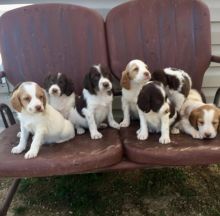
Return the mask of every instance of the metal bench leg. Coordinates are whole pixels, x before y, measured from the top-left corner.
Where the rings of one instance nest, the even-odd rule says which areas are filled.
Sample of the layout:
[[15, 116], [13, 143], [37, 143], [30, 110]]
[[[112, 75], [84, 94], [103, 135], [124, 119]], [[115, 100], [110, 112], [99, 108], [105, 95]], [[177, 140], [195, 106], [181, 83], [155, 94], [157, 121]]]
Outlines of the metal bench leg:
[[0, 209], [0, 216], [6, 216], [7, 214], [7, 212], [9, 208], [13, 198], [16, 192], [19, 185], [21, 179], [15, 179], [10, 187], [7, 196], [6, 194], [6, 199], [4, 200], [2, 205]]

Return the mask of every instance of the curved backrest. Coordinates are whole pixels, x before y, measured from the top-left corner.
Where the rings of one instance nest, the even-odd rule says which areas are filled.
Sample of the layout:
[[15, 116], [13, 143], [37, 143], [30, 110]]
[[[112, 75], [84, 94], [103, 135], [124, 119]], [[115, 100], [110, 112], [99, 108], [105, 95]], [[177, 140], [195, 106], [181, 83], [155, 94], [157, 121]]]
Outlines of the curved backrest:
[[5, 13], [0, 19], [0, 41], [1, 51], [4, 69], [10, 81], [14, 84], [23, 81], [31, 80], [42, 84], [45, 77], [48, 73], [54, 73], [61, 72], [72, 78], [75, 84], [76, 92], [80, 93], [82, 86], [82, 80], [91, 65], [99, 63], [107, 65], [107, 60], [105, 34], [103, 18], [95, 11], [83, 7], [64, 4], [40, 4], [19, 8]]
[[120, 79], [121, 73], [130, 59], [139, 59], [143, 60], [148, 64], [151, 71], [171, 66], [183, 69], [187, 71], [192, 76], [194, 88], [200, 89], [204, 73], [210, 64], [211, 54], [211, 46], [210, 17], [208, 7], [198, 0], [134, 0], [112, 9], [108, 15], [106, 21], [107, 37], [110, 56], [110, 62], [113, 73]]

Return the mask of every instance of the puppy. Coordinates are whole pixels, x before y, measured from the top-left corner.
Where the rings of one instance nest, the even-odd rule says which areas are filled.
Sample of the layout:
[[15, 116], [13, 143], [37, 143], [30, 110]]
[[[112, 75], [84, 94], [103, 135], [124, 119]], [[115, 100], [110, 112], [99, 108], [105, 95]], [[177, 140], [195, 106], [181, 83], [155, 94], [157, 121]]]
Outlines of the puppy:
[[75, 134], [73, 126], [70, 121], [66, 120], [62, 115], [51, 106], [47, 102], [45, 93], [43, 89], [37, 84], [33, 82], [24, 82], [16, 87], [13, 92], [11, 99], [11, 103], [13, 108], [18, 112], [18, 117], [20, 121], [20, 127], [21, 131], [19, 144], [10, 151], [14, 154], [18, 154], [25, 150], [29, 134], [33, 134], [33, 137], [30, 149], [25, 155], [25, 159], [28, 159], [36, 157], [39, 151], [41, 145], [47, 143], [58, 143], [66, 141], [73, 138]]
[[166, 88], [166, 92], [170, 100], [174, 103], [177, 110], [179, 112], [185, 100], [188, 95], [192, 85], [192, 82], [190, 76], [184, 71], [179, 69], [173, 68], [165, 68], [164, 70], [160, 70], [152, 72], [152, 79], [150, 80], [155, 80], [163, 83], [163, 84]]
[[213, 104], [206, 104], [202, 102], [202, 98], [201, 96], [196, 90], [192, 89], [189, 94], [180, 111], [181, 119], [178, 125], [181, 131], [182, 131], [192, 136], [193, 138], [198, 139], [210, 139], [215, 138], [217, 134], [220, 130], [220, 109], [218, 108]]
[[45, 78], [44, 85], [45, 88], [48, 94], [48, 103], [61, 113], [64, 117], [64, 118], [68, 119], [69, 118], [70, 110], [74, 108], [75, 102], [75, 98], [74, 85], [71, 79], [67, 78], [64, 74], [60, 73], [59, 73], [55, 75], [49, 75]]
[[137, 103], [137, 99], [138, 95], [144, 84], [146, 84], [151, 78], [151, 74], [146, 64], [140, 60], [133, 60], [131, 61], [130, 61], [126, 67], [126, 68], [122, 73], [122, 77], [120, 82], [122, 89], [122, 104], [123, 116], [124, 116], [123, 120], [120, 124], [121, 127], [128, 127], [130, 124], [130, 111], [132, 116], [133, 117], [137, 119], [138, 117], [138, 113], [136, 105]]
[[85, 132], [84, 128], [88, 128], [90, 132], [91, 139], [98, 139], [102, 138], [102, 134], [97, 129], [102, 125], [103, 121], [107, 119], [109, 126], [118, 129], [120, 128], [120, 125], [114, 120], [112, 112], [112, 103], [113, 99], [111, 78], [110, 73], [107, 68], [105, 68], [101, 65], [95, 65], [90, 68], [89, 74], [88, 72], [84, 79], [84, 88], [81, 97], [76, 97], [76, 106], [71, 116], [71, 121], [73, 121], [78, 134], [82, 134]]
[[163, 144], [171, 143], [170, 136], [170, 126], [175, 123], [177, 116], [177, 112], [174, 105], [167, 97], [165, 89], [162, 83], [155, 81], [150, 81], [142, 88], [138, 96], [137, 104], [140, 122], [140, 128], [137, 132], [137, 139], [142, 140], [146, 140], [148, 137], [148, 131], [155, 133], [161, 132], [161, 136], [158, 141]]

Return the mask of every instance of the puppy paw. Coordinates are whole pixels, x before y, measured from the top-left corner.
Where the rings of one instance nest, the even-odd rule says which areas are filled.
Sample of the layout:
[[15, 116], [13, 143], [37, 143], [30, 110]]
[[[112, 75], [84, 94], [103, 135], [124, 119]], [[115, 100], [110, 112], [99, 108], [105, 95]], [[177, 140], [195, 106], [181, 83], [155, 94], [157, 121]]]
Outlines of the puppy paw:
[[85, 129], [83, 128], [77, 128], [76, 131], [78, 135], [81, 135], [85, 133]]
[[167, 144], [171, 142], [170, 137], [165, 136], [161, 136], [159, 139], [159, 143], [163, 144]]
[[128, 121], [124, 120], [120, 123], [120, 127], [129, 127], [130, 123]]
[[22, 147], [18, 145], [18, 146], [12, 148], [11, 153], [14, 154], [19, 154], [25, 150], [25, 148], [22, 148]]
[[144, 132], [142, 132], [139, 128], [139, 132], [137, 134], [137, 139], [140, 140], [146, 140], [148, 137], [148, 133]]
[[30, 150], [25, 154], [24, 158], [27, 159], [35, 158], [37, 156], [38, 152], [34, 150]]
[[100, 132], [96, 131], [98, 132], [91, 133], [91, 139], [101, 139], [103, 136]]
[[196, 131], [192, 133], [192, 137], [195, 139], [203, 139], [203, 136], [197, 131]]
[[180, 130], [177, 128], [172, 128], [171, 130], [171, 134], [180, 134]]
[[108, 127], [109, 126], [105, 123], [101, 123], [99, 126], [100, 129], [103, 129]]
[[118, 129], [120, 129], [120, 124], [118, 124], [118, 123], [114, 121], [115, 122], [111, 122], [110, 126], [113, 128]]
[[140, 132], [140, 127], [136, 132], [136, 134], [139, 134]]

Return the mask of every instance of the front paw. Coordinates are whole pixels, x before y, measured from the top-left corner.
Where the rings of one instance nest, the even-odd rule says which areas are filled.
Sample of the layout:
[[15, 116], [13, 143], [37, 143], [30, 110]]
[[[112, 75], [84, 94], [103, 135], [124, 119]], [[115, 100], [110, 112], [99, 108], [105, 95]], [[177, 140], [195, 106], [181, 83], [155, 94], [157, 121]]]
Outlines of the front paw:
[[120, 123], [120, 127], [129, 127], [130, 123], [129, 121], [124, 120]]
[[111, 122], [110, 127], [117, 129], [120, 129], [120, 124], [118, 124], [118, 123], [114, 121], [115, 122]]
[[148, 137], [148, 133], [146, 132], [144, 132], [139, 129], [139, 131], [137, 133], [137, 139], [140, 140], [146, 140]]
[[78, 135], [81, 135], [85, 133], [85, 129], [83, 128], [77, 128], [76, 131]]
[[200, 131], [196, 131], [192, 133], [192, 137], [195, 139], [203, 139], [203, 136], [198, 132]]
[[25, 150], [26, 149], [18, 145], [17, 146], [12, 148], [11, 153], [14, 154], [19, 154]]
[[96, 132], [91, 133], [91, 139], [100, 139], [104, 136], [99, 132], [98, 131]]
[[161, 136], [159, 139], [159, 143], [163, 144], [167, 144], [171, 142], [170, 137], [166, 136]]
[[34, 158], [37, 156], [38, 152], [38, 151], [33, 150], [29, 150], [25, 155], [25, 157], [24, 155], [25, 159], [29, 159]]

